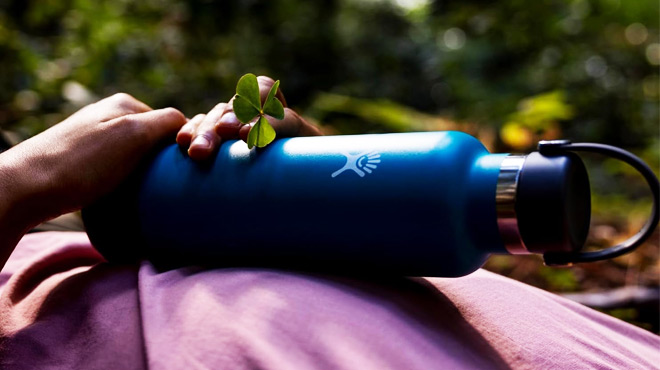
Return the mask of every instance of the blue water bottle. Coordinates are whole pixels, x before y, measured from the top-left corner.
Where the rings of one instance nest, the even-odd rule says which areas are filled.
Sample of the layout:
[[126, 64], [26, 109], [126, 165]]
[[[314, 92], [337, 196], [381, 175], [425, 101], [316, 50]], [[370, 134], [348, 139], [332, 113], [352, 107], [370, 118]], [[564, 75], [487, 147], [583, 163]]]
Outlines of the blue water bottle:
[[[125, 261], [146, 258], [167, 268], [191, 264], [216, 266], [255, 266], [343, 273], [380, 273], [420, 276], [463, 276], [479, 268], [490, 254], [543, 253], [548, 264], [564, 264], [610, 258], [634, 249], [649, 236], [658, 221], [658, 182], [652, 171], [634, 155], [616, 148], [595, 144], [573, 144], [563, 141], [541, 142], [539, 151], [526, 155], [490, 154], [477, 139], [459, 131], [290, 138], [277, 140], [265, 148], [249, 150], [243, 141], [224, 142], [211, 162], [194, 163], [178, 145], [168, 146], [115, 192], [83, 211], [83, 218], [92, 243], [109, 261]], [[582, 161], [573, 151], [599, 151], [630, 163], [646, 177], [654, 196], [653, 214], [644, 229], [635, 237], [621, 245], [600, 252], [580, 252], [588, 233], [590, 217], [590, 190], [588, 176]]]

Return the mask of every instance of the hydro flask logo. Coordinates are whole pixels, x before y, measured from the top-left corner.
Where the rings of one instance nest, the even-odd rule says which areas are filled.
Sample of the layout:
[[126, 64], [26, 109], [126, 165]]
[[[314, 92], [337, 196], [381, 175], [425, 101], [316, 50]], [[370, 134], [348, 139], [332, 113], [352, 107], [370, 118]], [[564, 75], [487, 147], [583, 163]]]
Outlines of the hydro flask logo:
[[348, 154], [342, 153], [346, 158], [346, 164], [340, 169], [332, 173], [331, 177], [333, 178], [346, 171], [351, 170], [361, 177], [365, 177], [365, 173], [371, 173], [377, 168], [377, 164], [381, 162], [379, 153], [371, 151], [372, 152], [365, 152], [355, 155]]

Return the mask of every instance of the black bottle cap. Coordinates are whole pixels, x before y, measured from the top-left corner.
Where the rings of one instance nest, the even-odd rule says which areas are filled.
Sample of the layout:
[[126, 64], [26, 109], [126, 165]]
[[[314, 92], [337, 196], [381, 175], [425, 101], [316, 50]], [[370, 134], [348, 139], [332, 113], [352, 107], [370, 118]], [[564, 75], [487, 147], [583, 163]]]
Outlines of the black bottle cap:
[[579, 157], [571, 152], [549, 156], [534, 152], [527, 156], [520, 172], [515, 207], [520, 235], [529, 252], [534, 253], [559, 252], [575, 252], [580, 250], [585, 243], [588, 234], [591, 210], [590, 186], [585, 166]]

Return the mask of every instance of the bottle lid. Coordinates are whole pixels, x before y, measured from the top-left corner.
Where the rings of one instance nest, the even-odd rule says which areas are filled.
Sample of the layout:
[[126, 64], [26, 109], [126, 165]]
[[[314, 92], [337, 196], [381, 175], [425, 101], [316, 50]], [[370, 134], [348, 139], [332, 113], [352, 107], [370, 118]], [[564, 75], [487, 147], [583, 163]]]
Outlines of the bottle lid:
[[[603, 144], [589, 143], [573, 143], [567, 140], [553, 140], [539, 142], [539, 151], [525, 156], [508, 155], [501, 163], [496, 192], [497, 219], [501, 237], [507, 250], [513, 254], [542, 253], [546, 265], [569, 265], [575, 263], [600, 261], [620, 256], [634, 250], [651, 237], [660, 219], [660, 183], [653, 170], [637, 156], [623, 149]], [[580, 250], [586, 242], [590, 219], [590, 186], [585, 166], [575, 152], [588, 152], [602, 154], [629, 164], [644, 178], [649, 187], [652, 197], [652, 210], [646, 223], [637, 233], [621, 243], [602, 250], [584, 252]]]
[[585, 244], [589, 229], [591, 209], [590, 185], [586, 169], [580, 157], [573, 153], [567, 152], [556, 155], [549, 155], [533, 152], [526, 157], [519, 174], [515, 203], [515, 209], [520, 236], [525, 247], [529, 253], [565, 252], [572, 253], [580, 250]]

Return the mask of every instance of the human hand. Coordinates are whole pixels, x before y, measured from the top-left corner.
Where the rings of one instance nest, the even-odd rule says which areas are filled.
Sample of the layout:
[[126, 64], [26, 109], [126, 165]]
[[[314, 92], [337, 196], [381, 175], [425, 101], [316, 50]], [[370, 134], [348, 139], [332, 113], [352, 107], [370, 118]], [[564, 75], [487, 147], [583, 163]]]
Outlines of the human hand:
[[[218, 147], [222, 141], [239, 138], [245, 141], [254, 122], [245, 125], [241, 124], [233, 111], [233, 99], [228, 103], [221, 103], [217, 105], [207, 114], [199, 114], [192, 118], [179, 132], [176, 139], [178, 144], [183, 147], [187, 147], [189, 156], [196, 160], [203, 160], [209, 157]], [[275, 130], [278, 137], [309, 136], [322, 135], [319, 129], [305, 120], [294, 111], [288, 108], [282, 92], [278, 90], [276, 96], [283, 104], [285, 113], [284, 119], [280, 120], [269, 117], [269, 121]], [[258, 76], [258, 80], [261, 100], [264, 101], [275, 81], [267, 76]]]
[[62, 122], [0, 154], [0, 197], [4, 201], [0, 206], [0, 233], [4, 238], [9, 233], [18, 233], [19, 237], [33, 226], [50, 218], [84, 207], [116, 187], [162, 139], [173, 136], [187, 122], [182, 113], [172, 108], [153, 110], [145, 104], [126, 94], [117, 94], [85, 107]]

